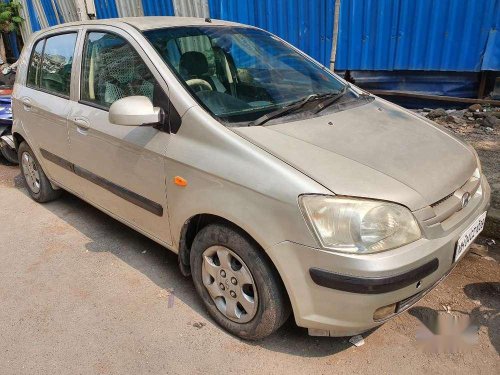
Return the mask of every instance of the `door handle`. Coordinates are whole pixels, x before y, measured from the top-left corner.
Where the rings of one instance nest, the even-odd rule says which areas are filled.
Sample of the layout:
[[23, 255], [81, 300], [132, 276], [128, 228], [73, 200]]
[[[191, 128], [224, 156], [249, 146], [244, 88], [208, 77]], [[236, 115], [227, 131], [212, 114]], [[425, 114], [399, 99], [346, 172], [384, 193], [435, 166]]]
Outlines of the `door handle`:
[[90, 128], [90, 124], [89, 121], [84, 118], [79, 117], [75, 117], [74, 119], [73, 117], [73, 122], [76, 124], [77, 130], [80, 133], [85, 135], [89, 129]]
[[32, 104], [31, 99], [27, 97], [23, 97], [21, 100], [22, 104], [23, 102], [24, 109], [28, 111], [31, 110]]

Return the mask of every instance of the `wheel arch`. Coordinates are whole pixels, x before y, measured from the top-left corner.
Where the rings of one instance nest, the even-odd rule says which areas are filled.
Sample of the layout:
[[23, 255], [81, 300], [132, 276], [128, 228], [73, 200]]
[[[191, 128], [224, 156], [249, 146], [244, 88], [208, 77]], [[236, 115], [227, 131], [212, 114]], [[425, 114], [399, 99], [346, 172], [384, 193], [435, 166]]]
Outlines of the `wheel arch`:
[[17, 152], [19, 148], [19, 145], [23, 142], [27, 142], [25, 138], [20, 134], [16, 132], [12, 133], [16, 150]]
[[195, 214], [185, 221], [181, 229], [179, 240], [179, 263], [183, 274], [190, 275], [190, 252], [192, 244], [198, 232], [208, 225], [217, 223], [231, 226], [242, 232], [254, 241], [263, 252], [265, 252], [260, 244], [245, 230], [240, 226], [229, 220], [221, 216], [208, 213], [202, 213], [198, 214]]
[[290, 302], [287, 289], [277, 268], [272, 260], [264, 249], [264, 247], [248, 233], [245, 229], [233, 222], [221, 216], [207, 213], [192, 215], [190, 218], [186, 220], [181, 230], [179, 244], [179, 250], [178, 254], [179, 260], [179, 264], [182, 274], [186, 276], [190, 276], [190, 253], [192, 244], [197, 234], [205, 227], [212, 224], [225, 224], [235, 229], [243, 234], [255, 244], [257, 249], [262, 253], [275, 273], [279, 280], [289, 302]]
[[44, 160], [37, 155], [35, 150], [24, 136], [17, 132], [13, 132], [12, 134], [14, 141], [15, 149], [17, 153], [19, 149], [20, 144], [24, 142], [32, 149], [35, 154], [40, 165], [45, 174], [46, 174], [51, 186], [53, 190], [59, 190], [60, 188], [47, 174], [44, 167], [43, 162], [44, 164]]

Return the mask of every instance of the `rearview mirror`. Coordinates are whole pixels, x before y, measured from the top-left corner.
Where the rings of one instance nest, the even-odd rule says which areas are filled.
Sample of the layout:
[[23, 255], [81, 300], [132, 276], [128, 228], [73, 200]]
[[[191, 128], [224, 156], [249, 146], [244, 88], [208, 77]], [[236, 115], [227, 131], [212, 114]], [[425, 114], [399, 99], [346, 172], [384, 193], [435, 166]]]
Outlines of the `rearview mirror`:
[[161, 109], [157, 107], [154, 107], [150, 99], [144, 96], [130, 96], [118, 100], [113, 103], [109, 109], [109, 121], [114, 124], [118, 125], [129, 126], [152, 125], [158, 124], [161, 120]]

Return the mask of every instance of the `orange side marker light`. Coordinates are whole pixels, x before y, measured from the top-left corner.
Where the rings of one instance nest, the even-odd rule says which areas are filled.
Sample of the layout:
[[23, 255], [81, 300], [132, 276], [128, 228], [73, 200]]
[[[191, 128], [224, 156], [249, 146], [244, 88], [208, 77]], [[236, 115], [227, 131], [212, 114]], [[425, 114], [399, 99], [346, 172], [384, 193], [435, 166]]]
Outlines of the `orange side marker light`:
[[188, 183], [187, 180], [179, 176], [175, 176], [174, 179], [174, 183], [179, 186], [183, 187], [187, 186]]

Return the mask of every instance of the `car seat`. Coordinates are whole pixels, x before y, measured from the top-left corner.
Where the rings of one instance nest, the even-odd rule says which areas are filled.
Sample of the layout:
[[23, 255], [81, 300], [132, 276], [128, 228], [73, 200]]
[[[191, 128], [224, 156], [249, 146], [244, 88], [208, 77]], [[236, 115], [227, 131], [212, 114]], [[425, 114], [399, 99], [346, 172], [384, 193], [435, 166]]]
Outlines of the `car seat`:
[[109, 105], [118, 100], [127, 96], [140, 95], [145, 96], [153, 101], [154, 83], [154, 79], [135, 52], [130, 50], [130, 45], [125, 45], [101, 51], [99, 62], [98, 95], [98, 100]]
[[183, 79], [187, 81], [191, 79], [202, 79], [206, 81], [211, 85], [212, 89], [221, 92], [225, 92], [226, 89], [222, 83], [216, 75], [212, 76], [210, 75], [208, 62], [206, 57], [203, 53], [196, 51], [189, 51], [182, 54], [180, 59], [179, 68], [179, 72]]

